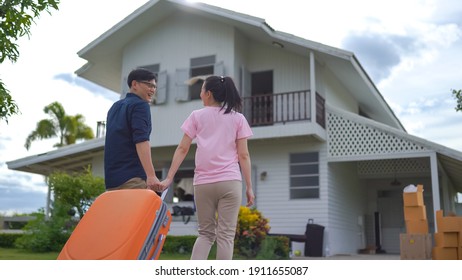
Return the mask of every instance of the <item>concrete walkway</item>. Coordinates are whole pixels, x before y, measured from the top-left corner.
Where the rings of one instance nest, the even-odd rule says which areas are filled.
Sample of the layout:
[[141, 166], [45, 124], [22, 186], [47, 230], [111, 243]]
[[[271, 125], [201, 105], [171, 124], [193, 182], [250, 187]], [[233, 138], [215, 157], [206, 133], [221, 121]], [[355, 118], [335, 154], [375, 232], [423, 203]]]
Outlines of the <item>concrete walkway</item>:
[[309, 257], [301, 256], [297, 257], [297, 256], [292, 257], [292, 260], [400, 260], [400, 255], [396, 254], [359, 254], [355, 255], [335, 255], [327, 257]]

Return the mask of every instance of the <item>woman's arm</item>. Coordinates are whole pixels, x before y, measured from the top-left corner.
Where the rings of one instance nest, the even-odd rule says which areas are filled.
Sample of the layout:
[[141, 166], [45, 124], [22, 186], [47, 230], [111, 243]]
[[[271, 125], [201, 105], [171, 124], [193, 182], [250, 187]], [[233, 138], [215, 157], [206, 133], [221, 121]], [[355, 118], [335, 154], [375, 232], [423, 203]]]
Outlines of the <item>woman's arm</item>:
[[252, 206], [254, 203], [255, 196], [254, 195], [252, 187], [251, 174], [251, 161], [247, 143], [247, 138], [242, 138], [244, 139], [238, 139], [237, 142], [237, 146], [238, 158], [242, 173], [243, 176], [245, 181], [246, 186], [247, 206]]
[[172, 182], [175, 175], [188, 152], [192, 142], [192, 139], [186, 134], [184, 134], [182, 139], [176, 149], [173, 157], [172, 162], [167, 175], [167, 178], [161, 182], [162, 190], [164, 190], [169, 187]]

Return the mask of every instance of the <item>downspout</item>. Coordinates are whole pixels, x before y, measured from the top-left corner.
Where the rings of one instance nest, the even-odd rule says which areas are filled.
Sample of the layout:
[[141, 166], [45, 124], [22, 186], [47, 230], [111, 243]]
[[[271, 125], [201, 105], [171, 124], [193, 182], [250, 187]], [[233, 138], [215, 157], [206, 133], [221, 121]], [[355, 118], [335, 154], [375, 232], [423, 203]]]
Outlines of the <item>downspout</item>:
[[[441, 209], [440, 200], [439, 186], [438, 173], [438, 166], [436, 154], [437, 153], [433, 153], [430, 155], [431, 179], [433, 203], [433, 214], [435, 215], [436, 211]], [[438, 232], [436, 220], [436, 218], [434, 215], [434, 222], [435, 220], [434, 227], [435, 233]]]

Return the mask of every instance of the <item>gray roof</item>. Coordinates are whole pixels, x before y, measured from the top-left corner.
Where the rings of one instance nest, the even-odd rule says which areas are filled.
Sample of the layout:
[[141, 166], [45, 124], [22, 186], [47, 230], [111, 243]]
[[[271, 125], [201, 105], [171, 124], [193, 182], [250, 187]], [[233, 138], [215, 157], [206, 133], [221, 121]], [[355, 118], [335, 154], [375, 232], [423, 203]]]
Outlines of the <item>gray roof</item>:
[[88, 140], [82, 143], [67, 146], [44, 153], [23, 158], [8, 162], [7, 163], [9, 169], [44, 175], [48, 175], [53, 172], [56, 171], [77, 172], [82, 171], [82, 167], [85, 167], [91, 164], [94, 156], [103, 153], [104, 149], [104, 138], [98, 138], [96, 139]]

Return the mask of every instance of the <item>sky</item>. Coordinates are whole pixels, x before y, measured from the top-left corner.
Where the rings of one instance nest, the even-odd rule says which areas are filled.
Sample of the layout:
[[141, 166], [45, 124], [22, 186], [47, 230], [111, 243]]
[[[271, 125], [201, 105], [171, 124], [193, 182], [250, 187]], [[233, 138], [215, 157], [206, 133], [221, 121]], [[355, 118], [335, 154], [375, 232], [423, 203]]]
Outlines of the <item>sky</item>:
[[[273, 29], [334, 47], [353, 52], [409, 134], [420, 137], [462, 152], [462, 112], [455, 112], [456, 101], [451, 93], [453, 89], [462, 89], [462, 7], [459, 0], [345, 0], [287, 0], [283, 1], [265, 0], [203, 0], [202, 2], [264, 19]], [[31, 213], [45, 206], [47, 189], [43, 176], [8, 169], [6, 162], [50, 151], [58, 140], [33, 141], [29, 151], [24, 148], [25, 139], [35, 128], [38, 121], [47, 117], [42, 108], [53, 102], [60, 101], [68, 115], [83, 114], [87, 124], [95, 130], [97, 122], [105, 120], [107, 111], [119, 95], [76, 76], [74, 72], [87, 62], [77, 56], [77, 52], [148, 1], [144, 0], [117, 1], [109, 0], [61, 0], [58, 11], [42, 15], [31, 29], [31, 36], [18, 40], [20, 57], [16, 63], [5, 62], [0, 65], [0, 77], [6, 85], [21, 111], [19, 115], [11, 117], [8, 122], [0, 121], [0, 214]]]

